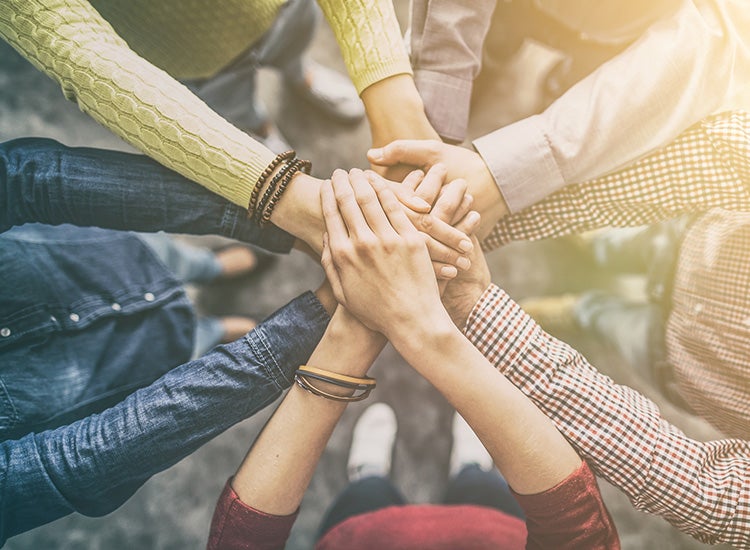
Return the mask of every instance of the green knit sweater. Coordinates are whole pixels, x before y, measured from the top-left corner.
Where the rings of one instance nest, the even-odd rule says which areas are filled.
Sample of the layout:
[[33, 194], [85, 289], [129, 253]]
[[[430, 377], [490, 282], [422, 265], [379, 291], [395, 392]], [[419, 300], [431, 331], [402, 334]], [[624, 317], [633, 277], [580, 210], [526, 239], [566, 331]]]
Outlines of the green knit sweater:
[[[43, 72], [58, 82], [67, 98], [77, 102], [81, 110], [154, 159], [237, 204], [247, 206], [252, 188], [275, 154], [215, 113], [176, 79], [208, 77], [216, 73], [257, 40], [269, 28], [284, 0], [65, 0], [1, 0], [0, 5], [0, 36]], [[388, 76], [411, 71], [390, 0], [318, 0], [335, 33], [352, 80], [359, 91]]]

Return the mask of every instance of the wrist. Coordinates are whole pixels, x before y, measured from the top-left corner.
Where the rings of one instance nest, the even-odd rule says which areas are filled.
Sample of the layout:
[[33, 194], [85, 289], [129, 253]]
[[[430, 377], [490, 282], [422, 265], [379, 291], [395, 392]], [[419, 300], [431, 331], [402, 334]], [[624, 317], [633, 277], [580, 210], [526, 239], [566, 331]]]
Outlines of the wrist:
[[373, 138], [373, 146], [382, 146], [396, 139], [440, 139], [426, 117], [423, 101], [416, 88], [413, 78], [406, 74], [400, 74], [382, 80], [365, 89], [361, 96], [364, 103]]
[[491, 282], [487, 281], [462, 287], [459, 291], [451, 292], [450, 283], [443, 297], [444, 303], [449, 314], [454, 323], [459, 330], [463, 331], [470, 315], [476, 305], [483, 295], [490, 283]]
[[410, 364], [414, 364], [409, 358], [418, 358], [436, 342], [441, 342], [456, 335], [461, 335], [457, 328], [446, 311], [441, 308], [442, 312], [432, 315], [419, 314], [392, 324], [387, 332], [386, 337], [394, 347]]
[[292, 179], [283, 195], [276, 206], [271, 217], [271, 222], [277, 226], [305, 242], [316, 252], [320, 254], [322, 250], [322, 237], [324, 230], [324, 225], [319, 195], [321, 180], [308, 175], [302, 172], [297, 172]]

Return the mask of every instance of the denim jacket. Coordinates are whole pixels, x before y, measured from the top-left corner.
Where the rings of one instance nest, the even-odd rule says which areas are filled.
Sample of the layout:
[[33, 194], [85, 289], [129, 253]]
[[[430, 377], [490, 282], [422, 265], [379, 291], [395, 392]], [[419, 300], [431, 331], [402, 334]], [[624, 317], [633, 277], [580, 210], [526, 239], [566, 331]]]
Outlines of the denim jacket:
[[314, 295], [308, 292], [289, 303], [240, 340], [217, 348], [200, 359], [176, 367], [151, 384], [136, 391], [112, 407], [67, 425], [39, 433], [29, 433], [17, 439], [0, 442], [0, 545], [12, 536], [54, 520], [75, 511], [90, 516], [101, 516], [119, 507], [151, 476], [171, 466], [223, 431], [269, 404], [292, 383], [294, 370], [307, 360], [325, 331], [329, 317]]

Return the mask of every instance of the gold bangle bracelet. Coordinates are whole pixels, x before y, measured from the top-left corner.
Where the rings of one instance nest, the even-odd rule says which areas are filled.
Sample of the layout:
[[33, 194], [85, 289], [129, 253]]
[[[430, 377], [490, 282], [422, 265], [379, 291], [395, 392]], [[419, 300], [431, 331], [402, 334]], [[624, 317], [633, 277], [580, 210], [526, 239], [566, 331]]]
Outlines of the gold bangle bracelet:
[[339, 402], [351, 402], [360, 401], [368, 397], [373, 388], [365, 389], [361, 394], [349, 396], [340, 396], [323, 391], [313, 385], [301, 374], [296, 374], [294, 379], [297, 385], [304, 390], [316, 396]]

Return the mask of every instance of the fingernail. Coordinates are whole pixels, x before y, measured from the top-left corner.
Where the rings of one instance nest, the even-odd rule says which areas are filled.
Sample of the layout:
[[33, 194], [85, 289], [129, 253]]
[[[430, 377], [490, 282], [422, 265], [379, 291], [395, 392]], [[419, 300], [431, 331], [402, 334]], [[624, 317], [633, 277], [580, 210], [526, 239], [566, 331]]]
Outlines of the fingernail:
[[473, 211], [468, 214], [466, 219], [467, 223], [472, 224], [478, 223], [480, 220], [480, 215], [477, 211]]
[[466, 270], [470, 269], [471, 265], [471, 263], [469, 259], [464, 257], [459, 257], [456, 263], [458, 268], [463, 269], [461, 270]]
[[368, 157], [372, 159], [372, 160], [379, 161], [383, 160], [383, 152], [382, 148], [373, 148], [368, 151]]
[[472, 250], [473, 249], [473, 245], [471, 241], [467, 239], [465, 239], [461, 241], [460, 242], [458, 246], [459, 248], [462, 252], [468, 252]]
[[424, 210], [429, 211], [431, 207], [429, 203], [425, 200], [417, 196], [411, 196], [408, 200], [409, 205], [419, 210]]
[[452, 278], [456, 277], [458, 273], [457, 269], [453, 266], [443, 266], [440, 270], [441, 277], [442, 276], [446, 278]]
[[409, 175], [409, 176], [413, 176], [415, 177], [420, 176], [420, 177], [424, 175], [424, 172], [420, 169], [419, 169], [412, 171]]

